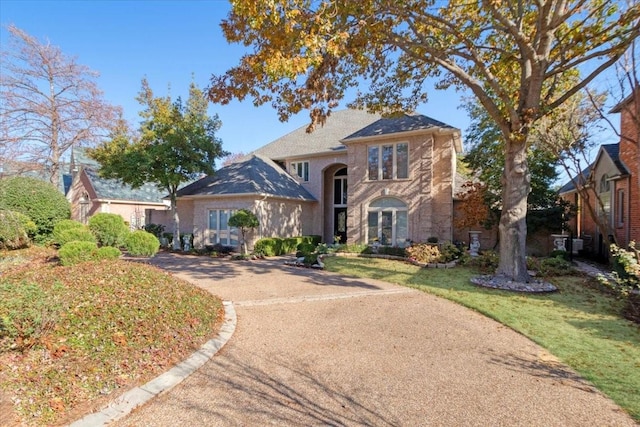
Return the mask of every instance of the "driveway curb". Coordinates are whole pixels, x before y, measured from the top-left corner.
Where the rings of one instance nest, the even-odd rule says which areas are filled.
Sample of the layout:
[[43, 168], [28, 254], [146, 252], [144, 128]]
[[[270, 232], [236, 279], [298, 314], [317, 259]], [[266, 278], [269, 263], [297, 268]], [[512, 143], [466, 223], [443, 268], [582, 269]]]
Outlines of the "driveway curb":
[[127, 415], [136, 408], [144, 404], [153, 398], [173, 388], [201, 367], [215, 355], [228, 341], [232, 336], [236, 328], [237, 318], [233, 303], [229, 301], [224, 301], [223, 305], [225, 309], [225, 319], [217, 336], [206, 343], [198, 350], [182, 362], [163, 374], [141, 386], [131, 389], [116, 399], [100, 411], [90, 414], [69, 425], [73, 427], [87, 427], [102, 426], [117, 420]]

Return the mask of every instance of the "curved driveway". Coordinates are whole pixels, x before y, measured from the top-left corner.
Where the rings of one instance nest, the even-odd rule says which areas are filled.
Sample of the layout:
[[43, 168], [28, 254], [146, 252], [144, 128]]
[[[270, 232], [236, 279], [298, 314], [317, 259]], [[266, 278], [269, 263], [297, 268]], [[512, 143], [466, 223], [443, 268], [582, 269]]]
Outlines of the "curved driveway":
[[235, 334], [219, 353], [184, 382], [114, 424], [121, 426], [244, 426], [283, 425], [412, 426], [631, 426], [637, 425], [612, 402], [566, 367], [558, 363], [541, 348], [517, 333], [477, 313], [442, 299], [414, 290], [374, 280], [348, 278], [322, 271], [284, 266], [282, 259], [243, 262], [161, 254], [153, 262], [235, 304], [238, 320]]

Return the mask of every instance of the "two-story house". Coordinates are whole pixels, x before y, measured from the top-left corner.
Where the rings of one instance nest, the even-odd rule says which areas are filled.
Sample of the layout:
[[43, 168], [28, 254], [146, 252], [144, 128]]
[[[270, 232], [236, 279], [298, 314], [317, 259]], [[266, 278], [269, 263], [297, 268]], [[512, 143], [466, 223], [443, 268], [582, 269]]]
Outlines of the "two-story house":
[[308, 134], [302, 127], [254, 151], [244, 160], [221, 169], [214, 174], [183, 188], [178, 194], [178, 209], [181, 219], [181, 231], [193, 233], [195, 247], [219, 243], [229, 245], [238, 245], [238, 233], [227, 225], [228, 217], [237, 209], [246, 208], [257, 214], [260, 226], [252, 238], [278, 236], [321, 235], [324, 242], [375, 243], [405, 247], [409, 241], [422, 242], [433, 236], [442, 241], [453, 240], [453, 201], [456, 172], [456, 154], [462, 151], [460, 131], [446, 124], [423, 115], [405, 115], [394, 118], [385, 118], [357, 110], [345, 110], [332, 113], [325, 125]]
[[[560, 195], [577, 206], [577, 216], [569, 225], [574, 234], [584, 238], [585, 250], [597, 256], [607, 256], [608, 242], [614, 240], [622, 247], [627, 247], [630, 241], [640, 242], [640, 121], [638, 114], [640, 103], [640, 90], [636, 90], [633, 94], [625, 99], [612, 109], [610, 113], [620, 113], [620, 143], [601, 145], [594, 162], [582, 172], [583, 177], [577, 181], [581, 191], [578, 190], [573, 182], [569, 182], [560, 189]], [[610, 224], [608, 231], [602, 229], [597, 222]], [[595, 221], [591, 212], [603, 220]]]

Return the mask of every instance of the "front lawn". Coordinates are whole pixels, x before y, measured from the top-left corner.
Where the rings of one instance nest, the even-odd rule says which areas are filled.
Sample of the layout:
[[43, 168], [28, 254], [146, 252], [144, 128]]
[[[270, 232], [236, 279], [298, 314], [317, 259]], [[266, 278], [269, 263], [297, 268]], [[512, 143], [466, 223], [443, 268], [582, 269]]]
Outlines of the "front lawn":
[[33, 248], [25, 251], [0, 252], [0, 425], [24, 424], [49, 425], [72, 421], [103, 405], [125, 391], [154, 377], [186, 357], [217, 333], [224, 316], [222, 301], [208, 293], [151, 266], [121, 260], [84, 263], [67, 267], [60, 266], [55, 259], [55, 251]]
[[478, 311], [523, 334], [546, 349], [589, 381], [623, 408], [636, 420], [640, 422], [640, 327], [619, 315], [624, 304], [611, 295], [601, 290], [593, 279], [581, 276], [552, 277], [547, 279], [558, 287], [559, 291], [552, 294], [523, 294], [479, 288], [471, 284], [469, 278], [479, 273], [469, 268], [459, 267], [452, 269], [424, 269], [402, 262], [376, 259], [331, 257], [325, 259], [326, 269], [346, 275], [373, 278], [416, 288], [456, 302]]

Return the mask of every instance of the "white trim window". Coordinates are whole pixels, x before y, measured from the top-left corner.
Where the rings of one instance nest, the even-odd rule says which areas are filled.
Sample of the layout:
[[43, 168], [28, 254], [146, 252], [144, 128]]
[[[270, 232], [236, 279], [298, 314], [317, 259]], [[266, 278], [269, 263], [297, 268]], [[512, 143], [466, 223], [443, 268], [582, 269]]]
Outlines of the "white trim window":
[[371, 202], [368, 209], [367, 230], [367, 239], [368, 243], [372, 243], [377, 242], [382, 245], [397, 246], [402, 246], [408, 241], [408, 214], [407, 205], [401, 200], [391, 197], [384, 197]]
[[309, 181], [309, 161], [302, 161], [300, 162], [292, 162], [291, 165], [292, 174], [300, 179], [305, 182]]
[[374, 145], [368, 146], [368, 180], [376, 180], [407, 179], [409, 176], [409, 154], [408, 143], [403, 143]]
[[238, 246], [239, 243], [238, 232], [237, 228], [231, 227], [228, 224], [229, 218], [237, 211], [228, 209], [211, 209], [208, 213], [208, 235], [210, 244], [221, 244], [227, 246]]
[[347, 169], [343, 168], [337, 172], [334, 176], [334, 207], [347, 207]]

